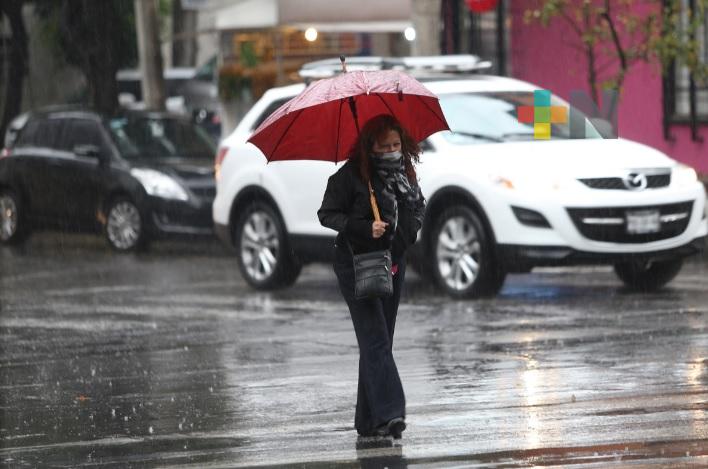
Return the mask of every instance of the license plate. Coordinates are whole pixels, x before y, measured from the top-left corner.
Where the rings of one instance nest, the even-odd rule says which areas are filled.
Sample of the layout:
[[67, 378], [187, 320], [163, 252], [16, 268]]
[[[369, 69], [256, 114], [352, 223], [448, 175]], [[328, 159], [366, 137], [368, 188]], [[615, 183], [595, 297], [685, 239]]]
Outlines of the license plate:
[[640, 234], [655, 233], [660, 231], [660, 213], [656, 210], [647, 210], [643, 211], [630, 211], [626, 213], [626, 228], [628, 234]]

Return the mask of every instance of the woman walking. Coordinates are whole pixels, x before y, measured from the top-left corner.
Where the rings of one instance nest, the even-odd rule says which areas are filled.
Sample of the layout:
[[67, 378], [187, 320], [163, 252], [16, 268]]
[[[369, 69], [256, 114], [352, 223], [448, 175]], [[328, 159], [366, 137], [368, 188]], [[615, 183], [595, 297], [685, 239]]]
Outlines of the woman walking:
[[[405, 396], [392, 351], [395, 323], [406, 267], [406, 249], [416, 241], [418, 231], [422, 225], [425, 203], [417, 181], [414, 164], [419, 161], [420, 148], [395, 118], [389, 115], [379, 115], [366, 122], [351, 150], [349, 161], [330, 177], [318, 215], [321, 224], [337, 231], [334, 268], [341, 292], [349, 308], [360, 352], [355, 427], [360, 436], [392, 436], [399, 439], [405, 427]], [[387, 297], [364, 299], [355, 298], [352, 254], [391, 249], [393, 280], [393, 294]], [[375, 221], [370, 200], [369, 183], [373, 189], [381, 215], [381, 221]]]

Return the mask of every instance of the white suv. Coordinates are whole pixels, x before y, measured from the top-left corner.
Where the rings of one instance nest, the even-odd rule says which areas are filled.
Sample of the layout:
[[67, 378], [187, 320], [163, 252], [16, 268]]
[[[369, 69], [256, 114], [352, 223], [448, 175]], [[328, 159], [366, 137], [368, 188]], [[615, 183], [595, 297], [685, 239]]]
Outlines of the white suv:
[[[705, 209], [705, 192], [694, 171], [650, 147], [623, 139], [603, 139], [587, 119], [585, 139], [569, 138], [568, 126], [554, 124], [550, 141], [533, 138], [533, 125], [518, 122], [517, 106], [533, 104], [534, 85], [513, 79], [486, 75], [419, 78], [437, 96], [452, 130], [434, 134], [424, 142], [418, 176], [428, 204], [424, 224], [412, 256], [413, 266], [454, 297], [474, 297], [493, 294], [500, 290], [507, 272], [525, 272], [536, 266], [610, 264], [626, 285], [641, 290], [659, 289], [678, 274], [684, 258], [701, 250], [708, 230]], [[304, 263], [330, 260], [335, 233], [319, 224], [317, 214], [328, 178], [340, 165], [317, 161], [266, 162], [264, 155], [246, 139], [271, 112], [304, 89], [302, 84], [270, 89], [253, 107], [230, 136], [224, 140], [217, 156], [217, 194], [213, 207], [215, 229], [224, 243], [234, 247], [242, 275], [254, 288], [267, 289], [293, 284]], [[569, 105], [554, 96], [551, 104]]]

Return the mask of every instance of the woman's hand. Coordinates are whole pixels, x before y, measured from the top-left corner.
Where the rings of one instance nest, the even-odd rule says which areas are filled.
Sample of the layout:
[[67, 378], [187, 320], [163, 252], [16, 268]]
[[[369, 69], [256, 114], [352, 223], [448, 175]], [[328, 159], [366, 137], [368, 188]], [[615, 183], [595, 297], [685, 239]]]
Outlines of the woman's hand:
[[377, 239], [381, 237], [385, 232], [386, 228], [388, 225], [388, 223], [381, 221], [374, 221], [372, 224], [372, 234], [374, 239]]

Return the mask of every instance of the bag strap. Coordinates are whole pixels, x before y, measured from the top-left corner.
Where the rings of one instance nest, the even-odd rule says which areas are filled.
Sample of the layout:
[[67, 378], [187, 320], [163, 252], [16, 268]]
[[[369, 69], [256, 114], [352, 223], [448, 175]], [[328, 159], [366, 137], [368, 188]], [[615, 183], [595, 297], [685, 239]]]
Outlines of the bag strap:
[[370, 202], [372, 209], [374, 215], [375, 221], [381, 221], [380, 213], [379, 210], [374, 191], [370, 179], [368, 182], [368, 187], [370, 195]]

